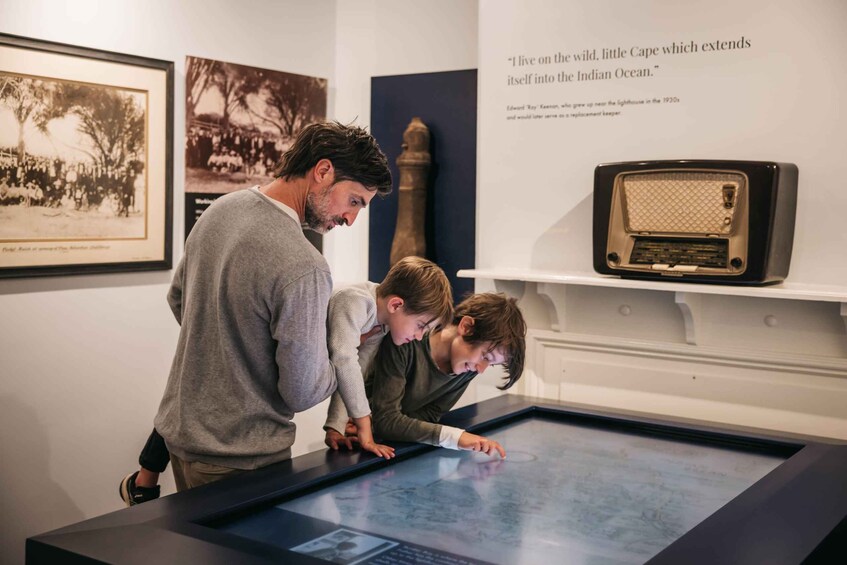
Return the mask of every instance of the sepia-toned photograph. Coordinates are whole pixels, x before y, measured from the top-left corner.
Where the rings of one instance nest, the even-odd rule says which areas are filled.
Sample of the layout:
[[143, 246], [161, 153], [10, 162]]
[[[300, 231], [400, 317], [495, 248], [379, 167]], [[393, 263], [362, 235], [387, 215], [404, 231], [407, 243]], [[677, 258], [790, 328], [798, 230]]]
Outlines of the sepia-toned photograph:
[[35, 77], [20, 76], [0, 71], [0, 239], [111, 239], [143, 237], [145, 229], [146, 93]]
[[[43, 45], [54, 52], [27, 50], [35, 41], [0, 35], [0, 277], [169, 268], [170, 256], [171, 195], [172, 64], [77, 48], [49, 44]], [[148, 72], [140, 73], [135, 65], [143, 65]]]
[[327, 80], [319, 78], [188, 56], [186, 60], [186, 128], [185, 147], [186, 237], [202, 212], [220, 195], [255, 185], [264, 185], [272, 180], [275, 167], [282, 155], [305, 126], [325, 119], [327, 104]]

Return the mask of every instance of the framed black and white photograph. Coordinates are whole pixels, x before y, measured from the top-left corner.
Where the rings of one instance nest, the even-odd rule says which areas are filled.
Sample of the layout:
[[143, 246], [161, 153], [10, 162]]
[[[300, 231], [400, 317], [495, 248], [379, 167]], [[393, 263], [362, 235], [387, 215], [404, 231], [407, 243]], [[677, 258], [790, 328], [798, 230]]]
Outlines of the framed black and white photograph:
[[20, 37], [0, 34], [0, 278], [170, 269], [172, 260], [173, 63]]
[[189, 56], [186, 60], [186, 120], [185, 237], [189, 234], [195, 222], [214, 200], [226, 193], [256, 185], [264, 185], [271, 181], [279, 159], [302, 129], [312, 123], [325, 119], [327, 106], [327, 83], [326, 79]]

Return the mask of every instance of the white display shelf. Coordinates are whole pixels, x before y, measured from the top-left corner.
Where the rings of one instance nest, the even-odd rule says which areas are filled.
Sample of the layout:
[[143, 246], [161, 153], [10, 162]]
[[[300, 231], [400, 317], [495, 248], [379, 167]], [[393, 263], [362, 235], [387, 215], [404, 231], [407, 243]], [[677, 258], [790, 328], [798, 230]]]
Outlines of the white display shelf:
[[742, 286], [715, 284], [701, 284], [671, 281], [672, 282], [638, 279], [624, 279], [613, 276], [603, 276], [590, 273], [550, 271], [527, 269], [494, 268], [496, 269], [470, 269], [458, 271], [457, 276], [464, 278], [533, 282], [539, 283], [649, 290], [732, 296], [842, 303], [843, 308], [847, 303], [847, 287], [796, 283], [787, 282], [768, 286]]
[[538, 294], [548, 298], [556, 320], [552, 328], [561, 331], [565, 326], [565, 311], [560, 305], [567, 286], [583, 286], [660, 291], [674, 293], [674, 300], [683, 315], [687, 343], [696, 344], [699, 336], [703, 307], [702, 295], [742, 296], [756, 298], [777, 299], [840, 304], [840, 316], [847, 331], [847, 287], [792, 283], [788, 282], [769, 286], [746, 286], [702, 284], [639, 279], [624, 279], [612, 276], [603, 276], [591, 273], [500, 268], [496, 269], [459, 270], [457, 276], [465, 278], [528, 282], [538, 283]]

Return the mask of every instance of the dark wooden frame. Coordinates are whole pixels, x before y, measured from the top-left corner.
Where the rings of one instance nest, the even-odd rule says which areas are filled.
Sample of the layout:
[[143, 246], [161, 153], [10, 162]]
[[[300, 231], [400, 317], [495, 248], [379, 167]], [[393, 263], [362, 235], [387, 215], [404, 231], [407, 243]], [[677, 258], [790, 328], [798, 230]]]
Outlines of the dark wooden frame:
[[[650, 564], [765, 563], [774, 564], [827, 563], [847, 548], [847, 446], [761, 432], [720, 428], [704, 423], [675, 421], [643, 415], [615, 413], [546, 400], [506, 395], [449, 413], [444, 422], [479, 432], [522, 418], [541, 417], [686, 441], [703, 442], [745, 450], [778, 453], [787, 457], [785, 462], [651, 559]], [[200, 563], [318, 563], [312, 558], [234, 535], [208, 526], [272, 506], [280, 501], [375, 470], [434, 449], [424, 445], [395, 444], [397, 458], [389, 462], [368, 454], [325, 451], [315, 452], [253, 472], [89, 520], [26, 540], [27, 564], [66, 562], [152, 563], [161, 562]]]
[[161, 270], [169, 270], [172, 266], [173, 196], [174, 71], [174, 62], [82, 47], [0, 33], [0, 47], [10, 47], [84, 59], [141, 67], [160, 71], [164, 74], [165, 84], [164, 92], [165, 118], [163, 147], [151, 146], [149, 151], [160, 151], [157, 155], [157, 159], [161, 160], [165, 175], [162, 202], [148, 201], [148, 207], [159, 206], [163, 207], [159, 213], [164, 214], [164, 247], [161, 251], [161, 256], [151, 260], [125, 261], [104, 263], [96, 262], [70, 264], [40, 265], [0, 267], [0, 278], [88, 274]]

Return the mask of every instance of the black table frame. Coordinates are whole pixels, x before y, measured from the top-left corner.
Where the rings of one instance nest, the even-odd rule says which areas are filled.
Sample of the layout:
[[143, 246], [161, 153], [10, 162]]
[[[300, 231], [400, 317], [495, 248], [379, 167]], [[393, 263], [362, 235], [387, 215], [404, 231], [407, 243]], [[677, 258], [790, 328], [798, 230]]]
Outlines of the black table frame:
[[[712, 424], [609, 411], [546, 400], [507, 395], [450, 412], [442, 421], [480, 433], [516, 419], [536, 416], [666, 438], [712, 444], [744, 450], [785, 455], [786, 461], [650, 560], [650, 564], [763, 563], [775, 564], [830, 563], [847, 554], [847, 445], [773, 433], [720, 427]], [[234, 535], [205, 525], [249, 514], [326, 485], [335, 484], [350, 477], [387, 467], [435, 448], [423, 445], [395, 444], [397, 459], [388, 462], [370, 454], [326, 451], [315, 452], [216, 483], [95, 518], [27, 539], [26, 546], [27, 564], [104, 562], [133, 564], [168, 563], [321, 563], [313, 558]]]

